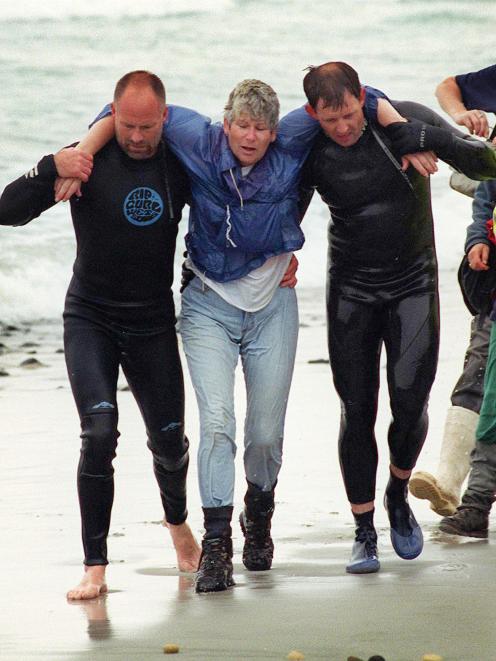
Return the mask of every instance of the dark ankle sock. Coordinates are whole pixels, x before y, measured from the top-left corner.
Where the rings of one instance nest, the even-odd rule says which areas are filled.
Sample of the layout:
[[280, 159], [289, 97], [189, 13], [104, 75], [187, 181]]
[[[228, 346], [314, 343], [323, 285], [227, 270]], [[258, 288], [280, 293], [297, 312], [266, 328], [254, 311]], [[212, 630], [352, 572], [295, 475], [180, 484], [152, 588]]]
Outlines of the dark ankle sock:
[[390, 473], [390, 477], [386, 489], [386, 496], [388, 500], [395, 501], [405, 501], [407, 496], [407, 489], [409, 478], [402, 479], [396, 476], [392, 473]]
[[356, 525], [358, 528], [362, 528], [367, 527], [374, 528], [373, 518], [375, 509], [373, 508], [372, 510], [359, 514], [352, 512], [355, 520]]

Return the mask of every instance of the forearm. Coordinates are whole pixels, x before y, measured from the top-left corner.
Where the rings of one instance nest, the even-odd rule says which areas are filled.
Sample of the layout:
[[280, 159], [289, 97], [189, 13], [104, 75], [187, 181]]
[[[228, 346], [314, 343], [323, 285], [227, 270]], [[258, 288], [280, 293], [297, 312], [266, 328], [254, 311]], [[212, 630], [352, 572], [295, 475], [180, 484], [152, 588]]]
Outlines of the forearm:
[[114, 137], [115, 131], [114, 119], [112, 115], [109, 115], [104, 117], [92, 124], [87, 134], [82, 139], [77, 146], [78, 150], [83, 151], [92, 155], [96, 154], [108, 141]]
[[377, 121], [381, 126], [385, 127], [394, 122], [403, 122], [407, 121], [390, 102], [386, 99], [380, 98], [377, 105]]
[[393, 146], [399, 155], [421, 151], [433, 151], [444, 161], [473, 179], [482, 180], [496, 178], [496, 155], [488, 143], [469, 137], [449, 124], [429, 108], [412, 102], [392, 102], [403, 115], [408, 117], [411, 121], [407, 123], [393, 123], [386, 129], [393, 142]]
[[7, 186], [0, 197], [0, 224], [14, 226], [25, 224], [37, 217], [45, 210], [55, 204], [53, 186], [57, 173], [53, 155], [43, 157], [38, 164], [27, 173], [14, 181]]
[[439, 153], [440, 158], [444, 160], [450, 165], [470, 178], [481, 181], [496, 179], [496, 150], [488, 143], [474, 139], [462, 139], [456, 136], [452, 136], [452, 144], [446, 155]]
[[454, 77], [449, 77], [436, 87], [435, 94], [442, 109], [453, 118], [458, 114], [466, 111], [467, 109], [464, 105], [461, 92], [457, 83]]

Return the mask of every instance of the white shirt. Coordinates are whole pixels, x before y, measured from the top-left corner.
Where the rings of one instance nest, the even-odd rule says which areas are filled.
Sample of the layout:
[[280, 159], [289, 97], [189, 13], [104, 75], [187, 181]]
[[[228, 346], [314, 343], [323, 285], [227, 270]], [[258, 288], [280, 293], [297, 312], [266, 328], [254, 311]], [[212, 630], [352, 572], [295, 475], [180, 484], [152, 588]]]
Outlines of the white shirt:
[[265, 307], [270, 302], [288, 267], [292, 253], [283, 253], [283, 254], [269, 258], [263, 265], [244, 276], [235, 280], [219, 283], [207, 277], [199, 271], [188, 257], [186, 264], [206, 285], [233, 306], [248, 312], [255, 312]]

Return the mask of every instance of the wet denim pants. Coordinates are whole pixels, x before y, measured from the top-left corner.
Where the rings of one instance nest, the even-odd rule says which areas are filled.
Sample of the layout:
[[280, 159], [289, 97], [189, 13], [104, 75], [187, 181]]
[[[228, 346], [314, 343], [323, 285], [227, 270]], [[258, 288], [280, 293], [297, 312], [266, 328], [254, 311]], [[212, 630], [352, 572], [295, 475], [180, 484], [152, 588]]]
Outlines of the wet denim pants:
[[203, 507], [217, 507], [233, 505], [236, 420], [234, 410], [234, 384], [236, 364], [241, 356], [247, 396], [247, 402], [244, 432], [244, 462], [246, 478], [264, 491], [269, 491], [275, 483], [281, 466], [284, 422], [294, 364], [298, 331], [298, 313], [295, 290], [288, 288], [278, 288], [269, 304], [258, 312], [246, 312], [230, 304], [195, 277], [183, 292], [180, 326], [183, 345], [198, 404], [200, 419], [200, 439], [198, 455], [198, 468], [200, 492]]

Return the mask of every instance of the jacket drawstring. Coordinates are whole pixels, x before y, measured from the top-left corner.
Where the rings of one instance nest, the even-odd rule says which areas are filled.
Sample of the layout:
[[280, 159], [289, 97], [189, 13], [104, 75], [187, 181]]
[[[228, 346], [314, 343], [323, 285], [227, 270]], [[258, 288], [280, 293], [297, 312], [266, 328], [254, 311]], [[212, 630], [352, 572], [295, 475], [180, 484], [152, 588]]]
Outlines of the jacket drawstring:
[[[230, 209], [229, 205], [226, 205], [227, 216], [226, 219], [227, 228], [226, 233], [226, 239], [228, 243], [233, 247], [237, 247], [233, 240], [232, 240], [230, 235], [232, 230], [232, 225], [230, 221], [231, 215]], [[244, 204], [243, 198], [240, 191], [238, 187], [233, 173], [232, 168], [230, 168], [229, 172], [235, 188], [238, 195], [240, 199], [240, 206], [243, 210]]]
[[243, 198], [239, 189], [236, 182], [235, 178], [233, 174], [232, 167], [229, 171], [235, 188], [237, 192], [240, 199], [240, 205], [243, 210], [244, 203]]
[[230, 221], [230, 209], [229, 205], [226, 205], [226, 209], [227, 213], [226, 220], [227, 227], [226, 234], [226, 239], [229, 244], [233, 247], [237, 247], [233, 240], [231, 239], [230, 234], [232, 229], [232, 225]]

